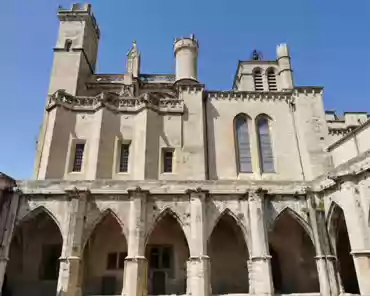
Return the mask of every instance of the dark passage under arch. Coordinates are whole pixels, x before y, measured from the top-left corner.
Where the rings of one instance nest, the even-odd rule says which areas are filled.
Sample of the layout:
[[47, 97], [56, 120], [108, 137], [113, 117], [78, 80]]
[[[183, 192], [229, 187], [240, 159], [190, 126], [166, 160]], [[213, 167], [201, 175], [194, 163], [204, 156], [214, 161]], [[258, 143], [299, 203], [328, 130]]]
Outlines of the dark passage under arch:
[[189, 255], [189, 247], [184, 233], [179, 223], [170, 210], [158, 219], [158, 220], [153, 230], [148, 239], [145, 252], [148, 263], [148, 295], [167, 295], [174, 294], [179, 295], [186, 294], [187, 262]]
[[61, 253], [63, 240], [59, 228], [49, 214], [44, 209], [36, 212], [31, 212], [15, 229], [10, 248], [10, 259], [7, 266], [5, 287], [3, 287], [2, 296], [23, 296], [36, 295], [55, 296], [56, 294], [59, 271], [59, 260]]
[[338, 270], [340, 275], [343, 288], [346, 293], [360, 294], [355, 268], [353, 260], [351, 253], [351, 249], [345, 218], [343, 211], [339, 206], [335, 205], [333, 216], [332, 224], [334, 228], [334, 232], [335, 248], [337, 256], [338, 262]]
[[315, 251], [314, 246], [310, 238], [304, 229], [288, 210], [280, 214], [275, 223], [273, 229], [269, 234], [270, 249], [270, 253], [272, 257], [271, 262], [274, 287], [277, 294], [304, 293], [320, 292], [317, 269], [315, 259]]
[[244, 238], [243, 233], [233, 217], [228, 214], [224, 214], [220, 219], [214, 229], [208, 242], [208, 252], [211, 264], [211, 276], [212, 294], [249, 293], [249, 282], [248, 267], [249, 253]]

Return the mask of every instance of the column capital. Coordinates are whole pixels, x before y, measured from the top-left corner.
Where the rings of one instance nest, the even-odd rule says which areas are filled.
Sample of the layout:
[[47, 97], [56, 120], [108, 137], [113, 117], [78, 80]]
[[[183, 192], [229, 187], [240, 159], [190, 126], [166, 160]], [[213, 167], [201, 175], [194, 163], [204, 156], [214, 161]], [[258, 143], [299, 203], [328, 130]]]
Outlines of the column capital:
[[209, 190], [205, 190], [200, 187], [195, 188], [197, 189], [188, 189], [184, 192], [189, 195], [190, 198], [198, 198], [204, 200], [206, 200], [209, 194]]
[[129, 189], [128, 192], [130, 199], [133, 198], [146, 198], [150, 193], [150, 191], [148, 190], [144, 190], [139, 186], [138, 186], [134, 189]]
[[74, 188], [68, 189], [65, 190], [66, 195], [68, 200], [77, 199], [84, 199], [86, 200], [90, 198], [91, 194], [90, 190], [86, 188], [87, 189], [82, 189], [82, 190], [75, 187]]
[[250, 190], [246, 192], [246, 196], [248, 196], [248, 200], [251, 201], [262, 201], [266, 196], [268, 192], [268, 190], [261, 188], [259, 188], [255, 190]]

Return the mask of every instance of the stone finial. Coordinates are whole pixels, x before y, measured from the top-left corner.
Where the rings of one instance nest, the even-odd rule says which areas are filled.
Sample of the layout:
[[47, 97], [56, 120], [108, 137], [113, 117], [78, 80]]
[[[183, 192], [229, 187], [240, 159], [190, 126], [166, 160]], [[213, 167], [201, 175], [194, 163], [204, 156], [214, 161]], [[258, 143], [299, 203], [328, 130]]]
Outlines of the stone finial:
[[130, 50], [127, 54], [127, 62], [126, 69], [127, 73], [133, 74], [131, 75], [134, 77], [138, 77], [140, 72], [140, 59], [141, 55], [137, 47], [137, 43], [135, 39]]

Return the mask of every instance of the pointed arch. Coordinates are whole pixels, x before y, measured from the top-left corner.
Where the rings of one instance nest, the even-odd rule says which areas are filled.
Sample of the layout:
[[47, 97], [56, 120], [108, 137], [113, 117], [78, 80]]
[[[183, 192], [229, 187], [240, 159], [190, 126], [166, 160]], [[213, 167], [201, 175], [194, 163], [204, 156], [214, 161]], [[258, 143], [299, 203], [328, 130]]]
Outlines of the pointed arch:
[[166, 208], [162, 209], [158, 216], [156, 217], [154, 221], [151, 225], [146, 233], [145, 238], [145, 245], [147, 244], [150, 237], [154, 230], [161, 220], [165, 218], [167, 216], [169, 216], [175, 219], [178, 223], [186, 239], [186, 242], [189, 247], [189, 237], [187, 232], [185, 229], [185, 225], [184, 223], [179, 216], [175, 211], [169, 207], [164, 207]]
[[250, 244], [248, 232], [246, 227], [235, 214], [231, 209], [227, 208], [221, 212], [215, 220], [214, 222], [209, 229], [208, 235], [207, 239], [209, 240], [210, 236], [211, 238], [212, 233], [221, 219], [226, 216], [228, 216], [232, 218], [241, 231], [243, 235], [243, 239], [249, 251]]
[[124, 224], [114, 211], [110, 208], [106, 208], [108, 209], [103, 210], [93, 222], [85, 228], [85, 233], [83, 237], [82, 247], [82, 251], [84, 248], [89, 239], [90, 239], [91, 235], [98, 225], [109, 215], [116, 220], [121, 229], [122, 234], [126, 237], [127, 237], [127, 232], [124, 230], [126, 229]]
[[80, 281], [83, 293], [87, 295], [117, 295], [122, 291], [125, 260], [127, 256], [127, 239], [124, 232], [124, 225], [116, 214], [111, 208], [107, 208], [99, 214], [99, 215], [85, 230], [85, 234], [83, 242], [83, 261], [82, 259], [84, 273]]
[[39, 215], [43, 213], [44, 213], [53, 220], [53, 221], [57, 227], [62, 237], [63, 238], [64, 238], [63, 233], [61, 226], [61, 224], [54, 214], [53, 214], [51, 210], [42, 205], [40, 205], [35, 208], [31, 210], [31, 211], [20, 217], [18, 217], [18, 218], [15, 225], [16, 227], [27, 221], [29, 221], [35, 218]]
[[179, 295], [186, 293], [187, 277], [187, 261], [190, 255], [189, 241], [185, 230], [183, 221], [180, 218], [170, 207], [165, 207], [156, 218], [146, 234], [145, 241], [145, 255], [148, 261], [148, 265], [147, 274], [148, 278], [147, 283], [147, 288], [150, 295], [163, 295], [174, 294]]
[[272, 227], [269, 232], [268, 236], [270, 248], [273, 281], [276, 293], [279, 294], [304, 293], [312, 293], [319, 292], [319, 288], [318, 273], [315, 258], [316, 254], [312, 231], [307, 222], [294, 210], [287, 206], [275, 217]]
[[63, 243], [63, 236], [58, 219], [55, 216], [52, 211], [41, 205], [36, 207], [25, 215], [19, 216], [14, 229], [10, 246], [9, 255], [9, 261], [7, 265], [6, 276], [7, 284], [14, 295], [24, 296], [28, 294], [30, 286], [35, 291], [42, 295], [50, 296], [54, 294], [57, 288], [57, 284], [59, 272], [59, 264]]
[[327, 227], [329, 235], [329, 238], [333, 249], [335, 252], [335, 241], [336, 233], [338, 225], [337, 226], [338, 219], [340, 215], [343, 210], [341, 206], [336, 202], [332, 201], [330, 205], [326, 220], [327, 222]]
[[333, 201], [330, 206], [327, 217], [327, 225], [331, 247], [332, 247], [333, 251], [337, 258], [338, 266], [338, 271], [344, 291], [347, 293], [360, 294], [356, 272], [355, 267], [351, 253], [351, 248], [350, 241], [348, 233], [344, 211], [342, 207], [337, 203]]
[[248, 264], [250, 256], [248, 245], [246, 228], [237, 216], [227, 207], [217, 218], [212, 226], [208, 240], [207, 248], [211, 263], [211, 280], [212, 290], [214, 294], [243, 294], [249, 292], [249, 284], [248, 280], [249, 276]]
[[315, 245], [313, 233], [312, 229], [306, 220], [292, 208], [288, 206], [285, 206], [277, 215], [274, 220], [271, 227], [270, 231], [272, 230], [274, 226], [280, 218], [284, 215], [288, 215], [296, 221], [303, 228], [305, 232], [309, 237], [313, 245], [314, 243]]

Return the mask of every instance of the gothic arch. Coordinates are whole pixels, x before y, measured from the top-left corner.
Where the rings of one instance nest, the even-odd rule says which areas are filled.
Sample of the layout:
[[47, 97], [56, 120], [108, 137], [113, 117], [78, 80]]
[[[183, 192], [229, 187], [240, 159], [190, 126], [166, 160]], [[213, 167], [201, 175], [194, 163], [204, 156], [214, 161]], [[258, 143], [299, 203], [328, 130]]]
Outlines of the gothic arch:
[[336, 202], [332, 201], [330, 205], [326, 220], [327, 222], [327, 227], [329, 235], [330, 242], [334, 252], [336, 252], [335, 247], [335, 238], [337, 229], [337, 225], [334, 224], [337, 222], [338, 216], [342, 210], [344, 212], [342, 207]]
[[107, 215], [111, 215], [121, 227], [122, 234], [127, 238], [127, 233], [125, 225], [123, 223], [113, 210], [110, 208], [108, 208], [103, 211], [100, 214], [92, 223], [85, 228], [82, 245], [82, 250], [84, 250], [86, 244], [91, 236], [91, 235], [96, 228], [103, 220]]
[[213, 222], [211, 226], [209, 227], [209, 231], [207, 236], [207, 240], [209, 240], [215, 228], [218, 224], [221, 219], [225, 216], [228, 216], [232, 218], [241, 231], [243, 235], [243, 239], [249, 251], [249, 248], [251, 244], [249, 235], [247, 229], [240, 219], [239, 219], [231, 209], [227, 208], [223, 210]]
[[161, 210], [161, 211], [150, 226], [145, 236], [145, 245], [147, 244], [150, 237], [154, 230], [161, 220], [167, 216], [168, 215], [175, 219], [178, 223], [186, 239], [187, 244], [189, 247], [189, 236], [185, 228], [185, 226], [178, 214], [169, 207], [165, 207], [165, 208]]
[[83, 275], [79, 280], [84, 294], [89, 295], [117, 295], [122, 291], [125, 260], [127, 256], [127, 238], [124, 232], [124, 225], [112, 209], [107, 208], [85, 229], [85, 233], [82, 250], [83, 252]]
[[332, 247], [333, 251], [337, 258], [338, 268], [338, 272], [341, 279], [341, 284], [345, 292], [355, 294], [360, 294], [356, 272], [353, 260], [351, 253], [351, 248], [350, 241], [348, 233], [346, 220], [343, 208], [336, 202], [332, 202], [330, 206], [329, 211], [327, 217], [327, 225], [331, 247]]
[[53, 221], [57, 227], [63, 239], [64, 239], [63, 233], [60, 222], [52, 212], [52, 211], [42, 205], [40, 205], [36, 207], [29, 212], [22, 216], [18, 217], [18, 218], [15, 225], [16, 227], [27, 221], [31, 220], [38, 216], [39, 214], [44, 213], [48, 215]]
[[316, 253], [313, 240], [312, 232], [309, 226], [305, 220], [293, 210], [289, 207], [285, 207], [276, 217], [268, 234], [271, 258], [271, 264], [274, 287], [277, 294], [306, 293], [314, 293], [319, 292], [318, 272], [315, 260]]
[[279, 219], [285, 214], [287, 214], [297, 222], [303, 228], [305, 232], [309, 237], [313, 245], [315, 244], [312, 230], [309, 224], [305, 221], [303, 217], [295, 211], [295, 210], [288, 206], [285, 206], [277, 215], [273, 221], [269, 231], [271, 231], [278, 220]]
[[149, 295], [168, 295], [170, 294], [181, 295], [186, 293], [187, 277], [187, 261], [190, 255], [190, 251], [188, 238], [184, 229], [184, 224], [178, 215], [170, 208], [166, 207], [159, 213], [146, 234], [145, 239], [145, 256], [148, 261], [147, 278], [147, 287]]
[[31, 289], [38, 292], [41, 295], [50, 296], [54, 294], [57, 288], [57, 284], [59, 272], [59, 257], [60, 259], [63, 243], [63, 233], [61, 230], [59, 222], [51, 211], [45, 207], [40, 205], [24, 215], [18, 217], [12, 236], [9, 252], [9, 261], [7, 265], [6, 276], [6, 285], [8, 292], [14, 295], [28, 295]]
[[227, 207], [215, 220], [207, 241], [207, 247], [211, 265], [211, 280], [212, 290], [214, 294], [237, 294], [249, 292], [249, 284], [248, 280], [249, 276], [248, 264], [250, 256], [247, 240], [247, 233], [246, 229], [237, 216]]

